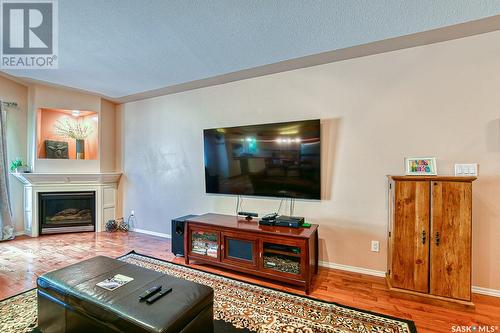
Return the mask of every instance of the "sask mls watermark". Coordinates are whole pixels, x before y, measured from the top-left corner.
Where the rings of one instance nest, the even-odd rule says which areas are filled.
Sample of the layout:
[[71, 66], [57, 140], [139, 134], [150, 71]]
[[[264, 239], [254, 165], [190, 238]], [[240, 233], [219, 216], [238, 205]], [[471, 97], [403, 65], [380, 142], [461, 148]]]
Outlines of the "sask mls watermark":
[[56, 69], [58, 66], [58, 33], [57, 0], [0, 0], [0, 16], [1, 20], [0, 29], [1, 42], [0, 43], [0, 53], [1, 59], [0, 68], [5, 69]]
[[460, 325], [452, 325], [451, 328], [451, 332], [454, 333], [494, 333], [499, 331], [499, 326], [493, 325], [479, 325], [473, 324], [475, 325], [466, 325], [468, 326]]

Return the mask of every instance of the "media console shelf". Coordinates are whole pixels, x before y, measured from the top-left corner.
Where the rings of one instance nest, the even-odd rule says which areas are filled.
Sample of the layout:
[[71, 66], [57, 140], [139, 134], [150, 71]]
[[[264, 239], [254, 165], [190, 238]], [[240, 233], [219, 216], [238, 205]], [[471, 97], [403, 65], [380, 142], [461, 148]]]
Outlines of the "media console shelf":
[[306, 294], [310, 291], [312, 276], [318, 272], [318, 225], [313, 224], [310, 228], [294, 228], [267, 226], [260, 226], [256, 220], [247, 221], [234, 216], [211, 213], [191, 218], [185, 222], [185, 263], [188, 264], [194, 260], [266, 278], [277, 280], [304, 287]]

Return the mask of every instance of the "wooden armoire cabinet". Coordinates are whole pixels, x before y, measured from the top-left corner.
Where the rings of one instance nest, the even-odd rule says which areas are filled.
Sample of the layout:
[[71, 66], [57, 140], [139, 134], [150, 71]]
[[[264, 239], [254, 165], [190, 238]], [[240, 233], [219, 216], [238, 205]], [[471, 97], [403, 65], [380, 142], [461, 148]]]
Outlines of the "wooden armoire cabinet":
[[471, 260], [472, 238], [472, 183], [476, 177], [430, 176], [389, 176], [389, 241], [387, 281], [391, 289], [435, 298], [471, 302]]

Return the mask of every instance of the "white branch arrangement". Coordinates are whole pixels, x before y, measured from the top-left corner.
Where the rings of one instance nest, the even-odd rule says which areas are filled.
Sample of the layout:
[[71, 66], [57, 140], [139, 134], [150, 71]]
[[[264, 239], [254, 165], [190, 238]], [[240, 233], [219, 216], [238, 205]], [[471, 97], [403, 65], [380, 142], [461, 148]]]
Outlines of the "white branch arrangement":
[[69, 138], [77, 140], [84, 140], [92, 134], [93, 130], [91, 126], [88, 122], [82, 121], [76, 121], [70, 118], [64, 118], [59, 120], [58, 120], [54, 126], [56, 134], [62, 137]]

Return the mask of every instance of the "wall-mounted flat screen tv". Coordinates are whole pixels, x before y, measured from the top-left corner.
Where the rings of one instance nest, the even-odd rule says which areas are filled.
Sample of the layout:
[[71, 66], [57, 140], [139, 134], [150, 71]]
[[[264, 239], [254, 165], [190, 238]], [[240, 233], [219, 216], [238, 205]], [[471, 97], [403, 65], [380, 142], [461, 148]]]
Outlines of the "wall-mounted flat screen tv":
[[300, 121], [211, 129], [204, 130], [204, 150], [206, 193], [284, 197], [307, 199], [320, 199], [321, 193], [321, 159], [320, 120], [306, 120]]

